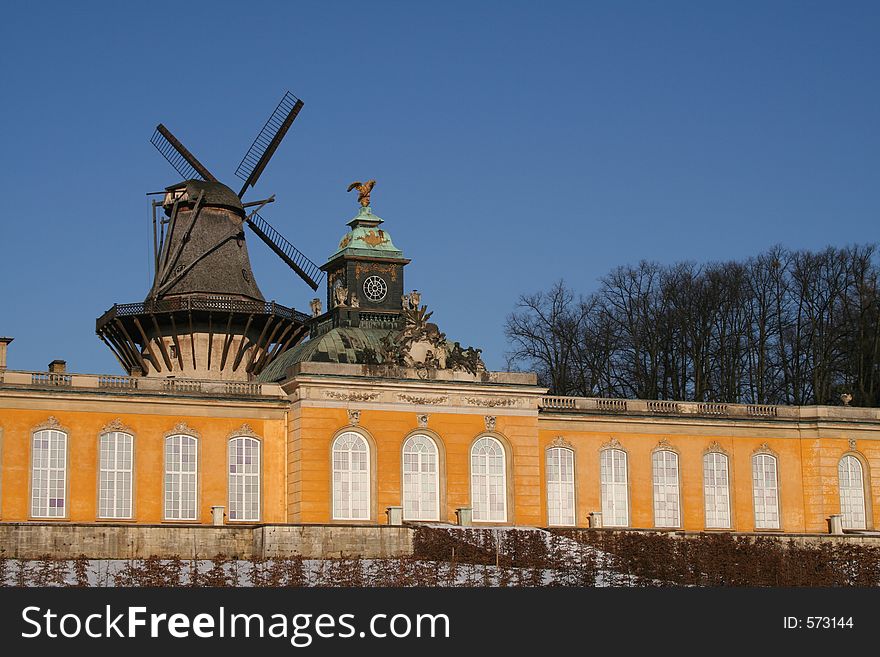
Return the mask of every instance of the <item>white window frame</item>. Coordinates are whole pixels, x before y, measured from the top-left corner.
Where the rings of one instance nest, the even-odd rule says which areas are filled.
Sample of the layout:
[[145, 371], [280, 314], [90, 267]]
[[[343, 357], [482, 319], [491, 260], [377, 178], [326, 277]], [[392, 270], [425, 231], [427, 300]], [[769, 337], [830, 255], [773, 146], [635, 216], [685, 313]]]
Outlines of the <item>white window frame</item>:
[[730, 476], [729, 457], [720, 451], [706, 452], [703, 457], [704, 502], [705, 506], [705, 528], [710, 529], [727, 529], [731, 527], [730, 506]]
[[68, 442], [69, 438], [67, 433], [58, 429], [44, 429], [33, 432], [31, 440], [31, 518], [65, 518], [67, 514], [68, 491], [67, 480]]
[[133, 519], [133, 509], [134, 435], [123, 431], [107, 431], [99, 435], [98, 519]]
[[681, 526], [681, 505], [679, 455], [675, 451], [667, 449], [657, 449], [652, 454], [652, 472], [655, 528], [676, 528]]
[[473, 444], [470, 451], [471, 491], [472, 517], [473, 522], [486, 522], [503, 523], [507, 522], [508, 509], [507, 490], [507, 467], [505, 446], [496, 438], [488, 435], [479, 437]]
[[[417, 433], [409, 436], [404, 442], [402, 449], [402, 485], [403, 519], [414, 521], [439, 521], [440, 492], [439, 481], [439, 449], [433, 438], [425, 433]], [[426, 449], [414, 449], [417, 445]]]
[[752, 475], [754, 506], [755, 529], [780, 529], [780, 516], [778, 470], [778, 461], [776, 457], [770, 454], [761, 453], [752, 455]]
[[547, 449], [545, 455], [545, 463], [547, 494], [547, 513], [549, 526], [576, 526], [576, 496], [575, 454], [574, 450], [568, 447], [554, 446]]
[[[843, 529], [867, 529], [867, 509], [865, 495], [865, 469], [860, 459], [851, 454], [845, 454], [838, 463], [838, 476], [840, 503], [840, 509]], [[858, 476], [858, 481], [854, 482], [854, 474]]]
[[[262, 470], [262, 441], [255, 437], [244, 435], [230, 437], [227, 444], [227, 486], [228, 504], [227, 515], [230, 522], [259, 522], [261, 518]], [[252, 460], [251, 464], [239, 462], [237, 448], [240, 442], [243, 446], [243, 458], [247, 458], [247, 449], [253, 450], [251, 454]], [[239, 470], [245, 468], [244, 472]]]
[[[164, 519], [170, 521], [197, 521], [199, 517], [199, 439], [189, 434], [174, 434], [166, 437], [164, 444], [165, 459], [164, 498]], [[193, 449], [191, 463], [183, 464], [184, 447]], [[178, 448], [178, 458], [174, 461], [172, 451], [176, 441]], [[191, 498], [192, 506], [184, 505]]]
[[[337, 520], [370, 520], [372, 508], [371, 489], [371, 449], [368, 439], [362, 434], [355, 431], [346, 431], [335, 438], [331, 449], [332, 487], [332, 519]], [[353, 486], [364, 493], [359, 500], [355, 500]]]
[[602, 512], [603, 526], [629, 526], [628, 467], [628, 457], [627, 452], [619, 448], [605, 448], [600, 453], [600, 472]]

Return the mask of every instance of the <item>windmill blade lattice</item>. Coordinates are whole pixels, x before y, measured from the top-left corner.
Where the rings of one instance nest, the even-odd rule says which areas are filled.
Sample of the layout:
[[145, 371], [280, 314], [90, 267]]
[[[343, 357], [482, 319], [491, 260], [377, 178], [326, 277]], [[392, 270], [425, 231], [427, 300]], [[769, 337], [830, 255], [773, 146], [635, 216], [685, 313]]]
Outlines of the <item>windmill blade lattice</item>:
[[245, 182], [239, 194], [239, 198], [243, 196], [247, 189], [254, 186], [260, 175], [303, 106], [303, 101], [287, 91], [259, 133], [237, 168], [236, 175]]
[[180, 175], [185, 180], [197, 179], [216, 182], [216, 178], [201, 163], [163, 124], [159, 124], [156, 129], [150, 141]]
[[268, 223], [262, 216], [255, 212], [247, 220], [247, 224], [253, 231], [259, 237], [315, 291], [325, 273], [317, 265], [301, 252]]

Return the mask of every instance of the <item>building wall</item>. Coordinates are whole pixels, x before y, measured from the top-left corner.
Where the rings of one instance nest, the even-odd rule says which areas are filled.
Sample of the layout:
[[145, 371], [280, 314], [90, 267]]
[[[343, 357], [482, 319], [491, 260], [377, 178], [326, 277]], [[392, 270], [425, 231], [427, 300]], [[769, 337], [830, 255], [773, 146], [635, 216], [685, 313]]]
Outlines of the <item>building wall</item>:
[[865, 474], [868, 530], [880, 527], [880, 410], [833, 407], [779, 407], [771, 417], [748, 417], [731, 408], [725, 416], [707, 416], [685, 409], [673, 415], [649, 412], [651, 402], [630, 402], [623, 412], [579, 411], [597, 400], [581, 400], [560, 411], [542, 400], [540, 388], [513, 375], [487, 374], [483, 379], [454, 374], [443, 380], [368, 376], [361, 367], [311, 364], [281, 387], [271, 384], [248, 399], [174, 392], [162, 395], [151, 390], [103, 392], [72, 386], [65, 390], [14, 384], [0, 382], [0, 522], [36, 521], [30, 515], [31, 442], [32, 432], [53, 417], [68, 434], [67, 516], [59, 520], [37, 519], [43, 523], [97, 523], [98, 436], [116, 421], [135, 436], [134, 524], [181, 524], [164, 520], [164, 437], [182, 423], [199, 437], [199, 496], [197, 524], [211, 524], [211, 505], [227, 506], [227, 440], [246, 425], [262, 440], [261, 523], [357, 524], [333, 518], [331, 444], [339, 433], [353, 428], [367, 437], [371, 446], [371, 515], [363, 524], [386, 524], [385, 508], [402, 506], [402, 447], [409, 434], [426, 431], [440, 447], [440, 522], [456, 522], [456, 509], [472, 506], [470, 448], [478, 437], [489, 434], [500, 439], [507, 452], [508, 523], [547, 526], [546, 449], [555, 443], [570, 446], [575, 455], [576, 526], [587, 526], [590, 512], [601, 511], [600, 449], [612, 443], [627, 452], [630, 527], [655, 528], [651, 453], [660, 446], [679, 454], [681, 529], [698, 531], [706, 529], [702, 455], [711, 447], [729, 455], [732, 530], [755, 532], [751, 457], [763, 449], [777, 456], [782, 532], [827, 532], [827, 517], [840, 512], [838, 464], [845, 453], [857, 456]]
[[202, 400], [187, 404], [157, 404], [155, 400], [127, 400], [59, 399], [36, 394], [29, 400], [17, 399], [16, 408], [0, 407], [0, 426], [4, 435], [0, 457], [0, 519], [6, 523], [30, 520], [31, 444], [33, 431], [53, 417], [68, 435], [67, 516], [59, 520], [40, 518], [44, 521], [98, 522], [99, 435], [113, 423], [134, 436], [133, 523], [160, 523], [164, 517], [164, 438], [169, 432], [194, 433], [199, 438], [198, 523], [211, 524], [211, 505], [227, 506], [227, 440], [247, 425], [260, 438], [262, 450], [262, 522], [282, 522], [286, 521], [285, 476], [286, 446], [285, 409], [231, 408], [226, 404]]

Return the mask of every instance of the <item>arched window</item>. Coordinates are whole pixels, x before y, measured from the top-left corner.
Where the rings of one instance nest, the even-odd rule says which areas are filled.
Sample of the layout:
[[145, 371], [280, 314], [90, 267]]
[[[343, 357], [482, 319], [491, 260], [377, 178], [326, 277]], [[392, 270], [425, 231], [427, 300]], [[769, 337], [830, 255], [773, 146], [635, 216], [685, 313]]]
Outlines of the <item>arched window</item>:
[[839, 462], [839, 485], [840, 501], [843, 529], [866, 529], [866, 514], [863, 469], [859, 459], [851, 455], [845, 455]]
[[483, 436], [472, 445], [471, 455], [472, 517], [474, 521], [495, 522], [507, 522], [506, 458], [503, 446], [498, 440], [490, 436]]
[[418, 434], [408, 437], [403, 446], [403, 520], [439, 520], [439, 498], [438, 449], [433, 440], [427, 435]]
[[197, 497], [198, 483], [198, 440], [192, 436], [179, 434], [166, 437], [165, 442], [165, 520], [198, 520], [198, 501]]
[[669, 450], [658, 450], [653, 453], [652, 458], [653, 487], [655, 527], [680, 527], [679, 474], [678, 454]]
[[718, 452], [708, 452], [703, 456], [705, 515], [705, 528], [727, 528], [731, 527], [730, 518], [729, 489], [729, 473], [728, 458], [725, 454]]
[[339, 435], [333, 443], [332, 454], [333, 482], [333, 518], [343, 520], [368, 520], [370, 516], [370, 461], [369, 446], [366, 440], [361, 434], [349, 431]]
[[35, 432], [32, 437], [32, 452], [31, 513], [32, 517], [56, 518], [66, 516], [67, 434], [60, 430], [48, 429]]
[[574, 453], [572, 449], [561, 447], [552, 447], [546, 451], [547, 506], [548, 510], [548, 524], [554, 526], [574, 526], [576, 522], [575, 517], [575, 490], [574, 467]]
[[101, 434], [99, 438], [99, 492], [98, 517], [112, 519], [131, 519], [132, 513], [133, 435], [119, 431], [112, 431]]
[[228, 448], [228, 516], [231, 521], [260, 521], [260, 490], [261, 464], [260, 441], [253, 437], [240, 436], [229, 439]]
[[602, 449], [600, 471], [603, 524], [609, 526], [627, 526], [629, 522], [628, 507], [627, 472], [627, 455], [622, 449]]
[[755, 522], [756, 529], [776, 529], [780, 528], [779, 516], [777, 466], [777, 460], [774, 456], [767, 454], [757, 454], [752, 457]]

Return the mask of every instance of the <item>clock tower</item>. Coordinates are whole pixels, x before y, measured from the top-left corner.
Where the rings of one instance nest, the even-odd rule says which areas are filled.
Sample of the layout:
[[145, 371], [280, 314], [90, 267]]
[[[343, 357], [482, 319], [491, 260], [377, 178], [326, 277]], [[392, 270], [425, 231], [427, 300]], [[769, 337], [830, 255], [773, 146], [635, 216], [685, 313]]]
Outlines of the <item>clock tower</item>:
[[336, 251], [321, 268], [327, 273], [327, 309], [336, 313], [338, 325], [360, 325], [360, 316], [366, 319], [392, 321], [391, 315], [399, 316], [402, 309], [402, 298], [404, 294], [404, 266], [410, 262], [393, 243], [388, 232], [381, 228], [383, 220], [372, 212], [370, 205], [362, 205], [358, 214], [347, 224], [351, 230], [343, 236]]

